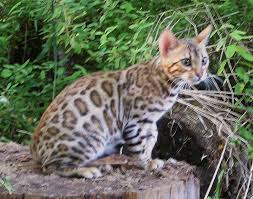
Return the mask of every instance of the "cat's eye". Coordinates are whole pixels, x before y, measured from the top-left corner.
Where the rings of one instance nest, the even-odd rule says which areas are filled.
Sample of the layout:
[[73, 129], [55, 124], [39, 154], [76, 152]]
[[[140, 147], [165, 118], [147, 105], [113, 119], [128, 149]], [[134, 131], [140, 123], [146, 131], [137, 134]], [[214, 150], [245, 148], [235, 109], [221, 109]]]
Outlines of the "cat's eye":
[[202, 61], [202, 65], [205, 65], [207, 62], [207, 57], [203, 57]]
[[191, 60], [188, 58], [184, 58], [186, 59], [182, 59], [181, 62], [182, 64], [189, 67], [190, 65], [191, 67]]

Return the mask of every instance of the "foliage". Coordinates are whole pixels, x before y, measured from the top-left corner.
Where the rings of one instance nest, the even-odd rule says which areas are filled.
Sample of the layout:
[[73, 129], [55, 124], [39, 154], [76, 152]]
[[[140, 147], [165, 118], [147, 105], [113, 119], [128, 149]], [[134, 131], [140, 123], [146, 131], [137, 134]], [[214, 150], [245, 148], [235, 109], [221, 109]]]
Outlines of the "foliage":
[[208, 199], [220, 199], [221, 197], [221, 191], [222, 179], [224, 175], [224, 170], [222, 170], [219, 175], [218, 177], [218, 181], [214, 192], [215, 192], [214, 196], [210, 197], [209, 195], [207, 198]]
[[[0, 44], [4, 47], [0, 49], [0, 79], [2, 83], [0, 87], [2, 99], [8, 99], [3, 102], [0, 101], [0, 129], [2, 141], [7, 140], [15, 140], [19, 142], [23, 142], [27, 140], [27, 135], [31, 133], [40, 116], [54, 95], [59, 92], [62, 88], [79, 77], [91, 71], [102, 70], [112, 70], [126, 67], [130, 64], [136, 63], [147, 49], [139, 47], [144, 43], [147, 32], [152, 20], [148, 21], [149, 18], [144, 11], [136, 10], [131, 3], [118, 1], [108, 1], [104, 4], [102, 0], [90, 1], [82, 1], [79, 3], [65, 0], [54, 2], [52, 6], [51, 1], [33, 1], [25, 0], [21, 1], [15, 0], [12, 1], [3, 1], [0, 6], [2, 6], [2, 18], [0, 21], [0, 30], [3, 34], [0, 38]], [[57, 50], [56, 54], [53, 49]]]

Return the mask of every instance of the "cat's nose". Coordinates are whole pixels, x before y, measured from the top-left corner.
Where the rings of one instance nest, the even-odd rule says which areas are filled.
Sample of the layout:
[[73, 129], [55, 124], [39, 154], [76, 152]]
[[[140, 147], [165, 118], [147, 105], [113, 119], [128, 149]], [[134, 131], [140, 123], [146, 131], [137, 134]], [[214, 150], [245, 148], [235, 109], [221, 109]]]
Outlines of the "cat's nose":
[[202, 76], [202, 74], [198, 73], [196, 73], [196, 76], [197, 80], [200, 80]]

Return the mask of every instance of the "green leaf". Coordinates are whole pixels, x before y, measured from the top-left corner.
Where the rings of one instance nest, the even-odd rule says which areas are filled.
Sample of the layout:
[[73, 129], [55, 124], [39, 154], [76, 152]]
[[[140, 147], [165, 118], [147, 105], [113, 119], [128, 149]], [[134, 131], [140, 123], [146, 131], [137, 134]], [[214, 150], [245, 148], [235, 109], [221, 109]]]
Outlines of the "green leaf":
[[236, 30], [231, 33], [230, 34], [231, 37], [237, 41], [240, 41], [244, 38], [241, 36], [246, 34], [246, 32], [238, 30]]
[[235, 54], [237, 47], [236, 45], [230, 45], [227, 47], [226, 54], [228, 58], [234, 57], [232, 56]]
[[236, 73], [241, 80], [243, 80], [246, 84], [249, 80], [249, 76], [243, 67], [237, 67], [236, 69]]
[[240, 83], [240, 82], [236, 84], [235, 87], [235, 93], [237, 94], [241, 94], [245, 87], [245, 84], [244, 83]]
[[77, 64], [75, 64], [74, 67], [75, 68], [81, 71], [82, 73], [82, 75], [86, 75], [87, 74], [87, 70], [82, 66]]
[[246, 128], [242, 127], [239, 129], [239, 131], [241, 136], [250, 141], [253, 141], [253, 132], [252, 131], [248, 131]]
[[105, 30], [105, 33], [107, 36], [117, 28], [117, 26], [112, 26], [108, 28]]
[[25, 68], [28, 64], [30, 61], [30, 59], [26, 60], [21, 66], [21, 68]]
[[18, 6], [22, 4], [22, 1], [19, 2], [12, 7], [8, 14], [10, 15]]
[[81, 44], [76, 41], [75, 38], [71, 38], [70, 43], [71, 47], [73, 48], [76, 53], [80, 54], [81, 50]]
[[217, 46], [215, 50], [216, 52], [220, 51], [220, 50], [225, 43], [226, 42], [226, 38], [223, 38], [219, 40], [217, 44]]
[[6, 78], [10, 78], [8, 77], [12, 76], [12, 71], [8, 69], [3, 69], [1, 73], [1, 77]]
[[63, 76], [65, 72], [65, 68], [63, 67], [59, 67], [57, 71], [57, 76]]
[[46, 78], [45, 71], [41, 71], [39, 76], [41, 80], [44, 80]]
[[130, 12], [135, 9], [133, 8], [132, 4], [127, 2], [128, 3], [124, 3], [124, 4], [120, 6], [120, 8], [125, 10], [127, 12], [125, 13], [130, 13]]
[[234, 52], [238, 52], [238, 54], [242, 56], [245, 60], [249, 61], [253, 61], [253, 55], [244, 47], [232, 44], [233, 45], [230, 45], [227, 47], [226, 54], [228, 58], [234, 57], [232, 56], [236, 53]]
[[253, 116], [253, 107], [247, 107], [247, 109]]
[[217, 73], [219, 76], [224, 70], [225, 66], [227, 62], [225, 59], [220, 65]]
[[237, 52], [246, 60], [252, 62], [253, 60], [253, 55], [245, 48], [240, 46], [240, 47], [237, 48]]
[[246, 36], [246, 32], [238, 30], [236, 30], [231, 33], [230, 34], [231, 37], [237, 41], [245, 40], [249, 40], [249, 39], [253, 38], [253, 35]]
[[107, 35], [105, 34], [101, 36], [100, 41], [100, 46], [104, 45], [107, 41]]

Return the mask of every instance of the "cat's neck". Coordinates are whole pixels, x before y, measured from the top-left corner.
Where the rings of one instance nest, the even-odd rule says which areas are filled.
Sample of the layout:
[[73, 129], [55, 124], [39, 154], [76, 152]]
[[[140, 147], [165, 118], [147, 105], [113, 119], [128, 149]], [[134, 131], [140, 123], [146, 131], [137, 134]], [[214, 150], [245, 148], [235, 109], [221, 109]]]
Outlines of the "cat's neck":
[[164, 69], [164, 68], [161, 63], [161, 60], [159, 56], [158, 56], [154, 58], [148, 63], [147, 67], [149, 67], [151, 71], [152, 76], [157, 79], [162, 86], [163, 84], [166, 88], [167, 87], [168, 92], [175, 94], [178, 94], [180, 91], [180, 86], [178, 85], [177, 84], [178, 81], [174, 80], [176, 79], [172, 77], [174, 76], [169, 77], [169, 76], [165, 74]]
[[126, 70], [125, 76], [124, 80], [123, 80], [126, 87], [126, 95], [134, 95], [138, 93], [143, 96], [146, 97], [150, 97], [154, 98], [157, 97], [161, 99], [167, 101], [171, 93], [173, 96], [177, 95], [179, 91], [178, 87], [174, 85], [174, 80], [169, 78], [165, 73], [160, 61], [160, 57], [156, 57], [151, 60], [151, 61], [144, 63], [136, 65], [127, 69]]

